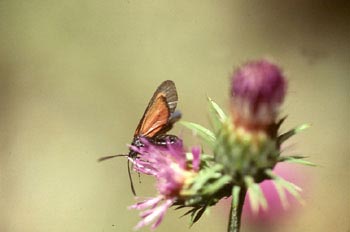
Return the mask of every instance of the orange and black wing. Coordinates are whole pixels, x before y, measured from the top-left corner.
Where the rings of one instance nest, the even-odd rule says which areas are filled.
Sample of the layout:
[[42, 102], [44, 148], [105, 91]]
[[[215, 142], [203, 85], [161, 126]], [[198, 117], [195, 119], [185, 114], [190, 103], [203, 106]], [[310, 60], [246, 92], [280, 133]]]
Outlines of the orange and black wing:
[[151, 138], [161, 133], [164, 133], [171, 128], [171, 124], [170, 120], [171, 116], [174, 112], [177, 104], [178, 98], [176, 89], [175, 84], [171, 80], [167, 80], [162, 83], [157, 89], [153, 95], [144, 113], [142, 118], [139, 123], [135, 132], [134, 137], [139, 135]]

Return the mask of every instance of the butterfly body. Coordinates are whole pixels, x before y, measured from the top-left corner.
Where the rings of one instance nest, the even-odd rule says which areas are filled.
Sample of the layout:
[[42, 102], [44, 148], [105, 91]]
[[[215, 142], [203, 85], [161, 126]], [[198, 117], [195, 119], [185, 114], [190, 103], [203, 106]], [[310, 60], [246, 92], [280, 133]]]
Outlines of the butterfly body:
[[[154, 145], [159, 146], [166, 146], [169, 144], [173, 144], [177, 142], [178, 141], [178, 137], [174, 135], [164, 134], [151, 138], [146, 138], [148, 141]], [[142, 142], [142, 138], [144, 137], [139, 136], [135, 136], [131, 144], [133, 146], [138, 148], [143, 147], [144, 147], [144, 143]], [[133, 158], [137, 158], [138, 154], [138, 153], [131, 149], [130, 150], [128, 154], [128, 157]]]

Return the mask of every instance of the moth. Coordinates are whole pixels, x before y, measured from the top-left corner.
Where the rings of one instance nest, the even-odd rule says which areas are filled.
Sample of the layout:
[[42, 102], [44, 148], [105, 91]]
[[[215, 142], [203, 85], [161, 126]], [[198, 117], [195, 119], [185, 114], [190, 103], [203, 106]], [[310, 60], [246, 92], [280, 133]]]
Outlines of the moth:
[[[147, 139], [151, 143], [157, 146], [165, 146], [169, 143], [174, 143], [178, 140], [178, 136], [166, 134], [173, 126], [173, 124], [181, 118], [181, 114], [179, 111], [175, 111], [178, 100], [178, 96], [174, 81], [170, 80], [166, 80], [160, 84], [154, 93], [134, 133], [133, 139], [131, 143], [132, 146], [141, 147], [145, 146], [141, 139]], [[128, 154], [124, 154], [108, 156], [103, 157], [98, 160], [101, 161], [120, 156], [127, 156], [133, 159], [137, 159], [140, 154], [131, 149], [130, 149]], [[136, 194], [131, 175], [129, 158], [127, 164], [131, 188], [133, 194], [136, 195]]]

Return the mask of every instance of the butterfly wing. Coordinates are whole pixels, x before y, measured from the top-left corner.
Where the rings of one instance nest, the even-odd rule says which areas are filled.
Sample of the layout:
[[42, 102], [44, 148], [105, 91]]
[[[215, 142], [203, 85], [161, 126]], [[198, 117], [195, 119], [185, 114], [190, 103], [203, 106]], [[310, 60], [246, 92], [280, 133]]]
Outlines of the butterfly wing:
[[134, 135], [135, 136], [139, 135], [151, 138], [155, 136], [160, 133], [164, 133], [171, 128], [171, 124], [174, 123], [170, 121], [171, 117], [175, 110], [177, 103], [178, 98], [176, 89], [175, 84], [171, 80], [167, 80], [162, 83], [157, 89], [153, 95], [144, 113], [142, 118], [139, 123]]

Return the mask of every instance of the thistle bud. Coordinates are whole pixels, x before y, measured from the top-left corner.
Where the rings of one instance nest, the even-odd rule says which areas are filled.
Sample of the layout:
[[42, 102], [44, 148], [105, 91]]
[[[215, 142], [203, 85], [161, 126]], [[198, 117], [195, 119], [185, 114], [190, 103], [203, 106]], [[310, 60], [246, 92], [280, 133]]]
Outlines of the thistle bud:
[[229, 118], [223, 122], [216, 135], [215, 154], [215, 160], [219, 163], [223, 165], [225, 174], [230, 175], [236, 184], [242, 185], [246, 176], [252, 177], [255, 182], [259, 182], [265, 178], [264, 170], [273, 168], [277, 162], [277, 159], [280, 153], [276, 135], [277, 122], [278, 110], [284, 99], [286, 90], [286, 82], [280, 69], [275, 65], [266, 60], [250, 61], [236, 70], [232, 78], [231, 87], [231, 101], [232, 119]]
[[280, 106], [283, 102], [285, 96], [287, 84], [279, 67], [272, 63], [266, 60], [259, 60], [257, 61], [252, 61], [245, 64], [236, 70], [232, 77], [231, 88], [231, 107], [234, 123], [237, 127], [241, 126], [248, 130], [265, 129], [275, 122], [278, 112]]

